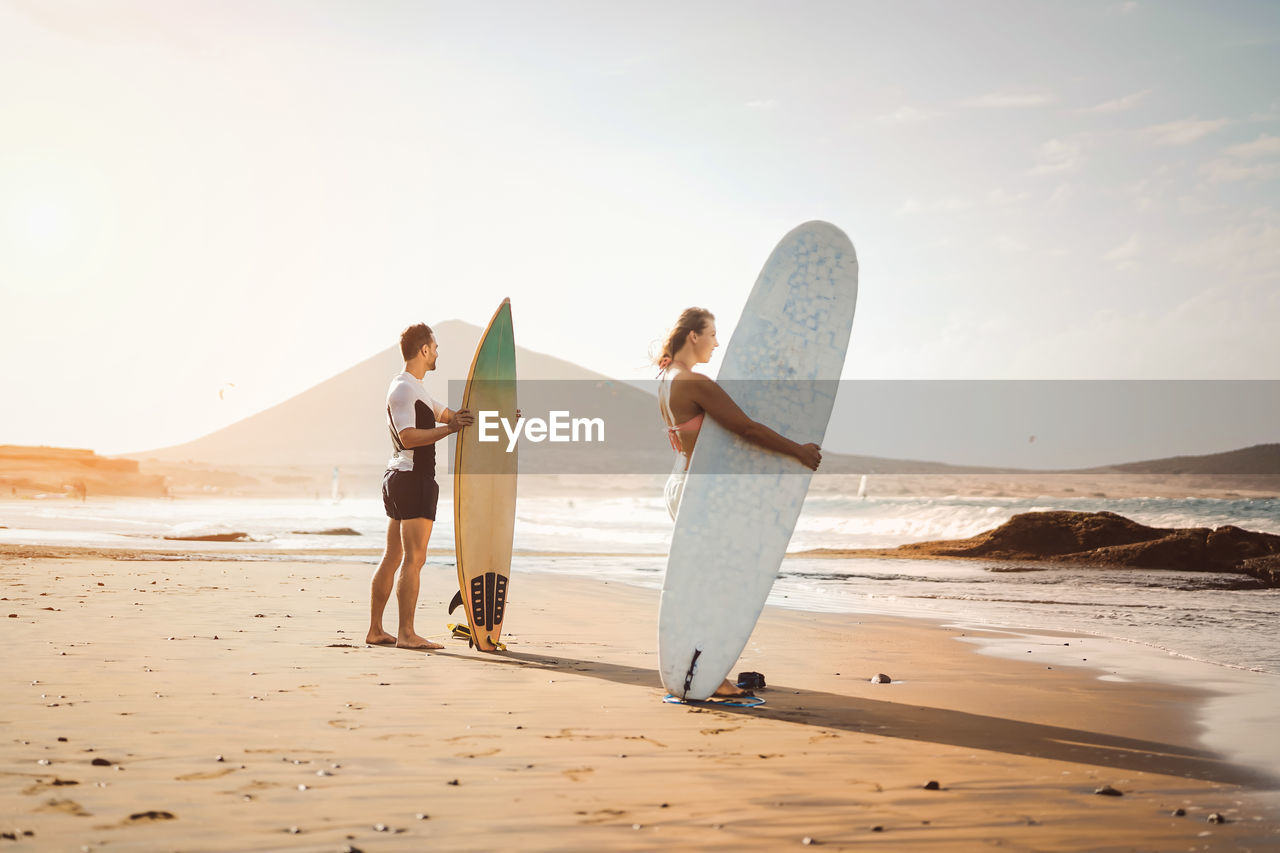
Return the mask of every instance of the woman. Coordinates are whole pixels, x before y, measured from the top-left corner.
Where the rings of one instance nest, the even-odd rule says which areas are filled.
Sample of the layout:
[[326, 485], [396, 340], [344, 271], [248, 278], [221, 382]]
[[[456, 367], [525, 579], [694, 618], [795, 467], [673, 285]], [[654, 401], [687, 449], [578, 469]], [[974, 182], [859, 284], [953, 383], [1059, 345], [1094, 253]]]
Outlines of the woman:
[[689, 463], [704, 417], [709, 415], [724, 428], [766, 449], [793, 456], [808, 468], [816, 471], [821, 461], [820, 447], [815, 443], [800, 444], [749, 418], [714, 380], [693, 370], [696, 365], [708, 362], [718, 345], [714, 315], [702, 308], [689, 308], [684, 311], [666, 339], [658, 364], [660, 371], [659, 404], [672, 446], [677, 454], [676, 464], [666, 485], [665, 496], [668, 510], [674, 521], [680, 501]]
[[[748, 417], [715, 381], [693, 370], [696, 365], [708, 362], [718, 345], [714, 315], [702, 308], [689, 308], [684, 311], [666, 339], [658, 364], [660, 369], [659, 404], [672, 446], [677, 455], [675, 466], [666, 485], [665, 496], [669, 513], [674, 521], [679, 506], [690, 459], [704, 418], [708, 414], [724, 428], [766, 449], [793, 456], [810, 469], [816, 470], [822, 458], [818, 444], [798, 444]], [[713, 694], [720, 699], [748, 695], [727, 679]]]

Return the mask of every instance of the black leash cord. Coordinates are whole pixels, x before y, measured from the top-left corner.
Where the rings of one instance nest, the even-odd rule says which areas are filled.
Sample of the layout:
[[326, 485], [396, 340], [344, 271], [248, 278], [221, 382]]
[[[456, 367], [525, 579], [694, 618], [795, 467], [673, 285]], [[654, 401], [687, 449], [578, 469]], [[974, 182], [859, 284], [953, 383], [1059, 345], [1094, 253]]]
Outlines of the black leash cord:
[[701, 653], [701, 649], [696, 649], [691, 659], [690, 666], [687, 672], [684, 683], [682, 698], [686, 698], [688, 693], [691, 688], [691, 683], [694, 672], [696, 666], [696, 662]]

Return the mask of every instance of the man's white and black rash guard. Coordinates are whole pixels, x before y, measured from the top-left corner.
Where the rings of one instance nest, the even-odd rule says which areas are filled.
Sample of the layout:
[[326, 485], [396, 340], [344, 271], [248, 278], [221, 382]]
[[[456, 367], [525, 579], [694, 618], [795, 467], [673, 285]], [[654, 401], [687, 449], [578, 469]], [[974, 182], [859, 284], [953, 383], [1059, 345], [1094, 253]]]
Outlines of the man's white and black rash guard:
[[387, 416], [394, 449], [394, 453], [388, 464], [388, 469], [411, 472], [432, 478], [435, 474], [435, 444], [413, 448], [405, 448], [399, 437], [399, 432], [407, 427], [433, 429], [446, 407], [427, 392], [422, 381], [408, 372], [402, 372], [393, 379], [388, 390], [387, 403]]

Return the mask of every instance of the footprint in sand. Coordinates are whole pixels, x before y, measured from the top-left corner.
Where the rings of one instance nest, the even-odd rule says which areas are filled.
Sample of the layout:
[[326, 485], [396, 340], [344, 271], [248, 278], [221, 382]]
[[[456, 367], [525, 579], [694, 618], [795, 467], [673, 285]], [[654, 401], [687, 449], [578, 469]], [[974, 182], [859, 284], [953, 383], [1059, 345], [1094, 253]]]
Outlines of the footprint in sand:
[[594, 768], [588, 767], [582, 767], [580, 768], [570, 769], [563, 771], [563, 774], [569, 777], [572, 781], [579, 782], [588, 775], [594, 772]]
[[220, 770], [196, 772], [180, 775], [175, 777], [175, 781], [192, 781], [218, 778], [236, 772], [236, 768], [226, 768]]
[[23, 795], [35, 795], [54, 787], [71, 786], [80, 784], [79, 781], [56, 778], [50, 781], [38, 781], [22, 791]]
[[492, 756], [501, 753], [500, 749], [495, 748], [486, 751], [471, 753], [461, 753], [455, 754], [455, 757], [472, 759]]
[[714, 735], [738, 730], [741, 727], [734, 726], [736, 727], [715, 728], [703, 729], [699, 732], [703, 735]]
[[33, 810], [34, 812], [67, 814], [75, 816], [90, 816], [89, 812], [85, 811], [81, 805], [70, 799], [55, 799], [47, 800], [45, 803]]
[[360, 726], [352, 721], [342, 719], [328, 720], [330, 726], [347, 730], [354, 730], [359, 728]]

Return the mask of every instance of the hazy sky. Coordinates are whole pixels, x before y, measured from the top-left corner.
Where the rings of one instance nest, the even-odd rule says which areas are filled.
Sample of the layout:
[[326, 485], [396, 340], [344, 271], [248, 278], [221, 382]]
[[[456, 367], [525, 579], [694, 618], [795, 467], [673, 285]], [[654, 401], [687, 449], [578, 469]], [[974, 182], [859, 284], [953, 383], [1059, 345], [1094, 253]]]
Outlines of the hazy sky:
[[726, 341], [759, 268], [779, 237], [804, 219], [825, 218], [847, 231], [860, 253], [861, 285], [846, 378], [1280, 378], [1280, 3], [1260, 2], [615, 2], [0, 0], [0, 443], [42, 443], [127, 452], [187, 441], [289, 397], [391, 345], [405, 324], [459, 318], [482, 326], [503, 296], [511, 296], [519, 343], [621, 378], [648, 377], [647, 350], [685, 306], [714, 310]]

